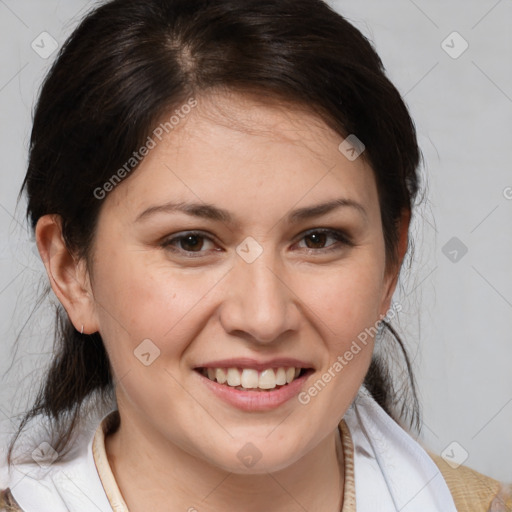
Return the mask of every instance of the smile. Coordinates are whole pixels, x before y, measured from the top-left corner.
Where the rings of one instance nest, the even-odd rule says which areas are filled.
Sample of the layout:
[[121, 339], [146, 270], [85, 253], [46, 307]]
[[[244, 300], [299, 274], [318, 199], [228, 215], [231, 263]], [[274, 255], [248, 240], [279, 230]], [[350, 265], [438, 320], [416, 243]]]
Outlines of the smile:
[[199, 378], [208, 393], [233, 407], [247, 412], [270, 411], [283, 405], [298, 395], [305, 385], [306, 381], [316, 371], [311, 368], [284, 365], [272, 368], [262, 364], [257, 368], [250, 368], [248, 364], [242, 368], [234, 366], [224, 367], [216, 365], [215, 366], [203, 367], [196, 367], [194, 372]]
[[278, 389], [291, 383], [306, 372], [306, 368], [287, 367], [271, 368], [267, 368], [261, 371], [251, 368], [199, 368], [201, 374], [211, 380], [220, 384], [228, 386], [238, 390], [267, 391]]

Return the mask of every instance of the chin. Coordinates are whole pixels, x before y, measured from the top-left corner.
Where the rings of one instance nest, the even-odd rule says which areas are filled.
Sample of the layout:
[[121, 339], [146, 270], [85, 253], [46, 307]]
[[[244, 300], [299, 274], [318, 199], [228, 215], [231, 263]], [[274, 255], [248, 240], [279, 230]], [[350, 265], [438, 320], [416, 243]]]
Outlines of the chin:
[[250, 437], [246, 437], [246, 441], [232, 441], [221, 451], [208, 458], [208, 462], [214, 466], [234, 474], [245, 475], [250, 474], [254, 475], [280, 471], [285, 469], [301, 458], [301, 454], [292, 446], [283, 446], [282, 442], [270, 442], [263, 437], [258, 440], [251, 441]]

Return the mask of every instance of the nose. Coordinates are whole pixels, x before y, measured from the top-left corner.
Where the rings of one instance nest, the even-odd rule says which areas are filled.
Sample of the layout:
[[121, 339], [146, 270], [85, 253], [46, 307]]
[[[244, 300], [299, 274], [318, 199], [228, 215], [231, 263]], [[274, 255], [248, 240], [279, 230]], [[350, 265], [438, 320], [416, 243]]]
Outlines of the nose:
[[225, 293], [220, 312], [220, 322], [227, 333], [260, 344], [269, 344], [298, 329], [300, 318], [300, 310], [298, 306], [298, 300], [287, 282], [287, 276], [282, 267], [269, 251], [264, 251], [262, 255], [250, 264], [238, 256], [225, 285]]

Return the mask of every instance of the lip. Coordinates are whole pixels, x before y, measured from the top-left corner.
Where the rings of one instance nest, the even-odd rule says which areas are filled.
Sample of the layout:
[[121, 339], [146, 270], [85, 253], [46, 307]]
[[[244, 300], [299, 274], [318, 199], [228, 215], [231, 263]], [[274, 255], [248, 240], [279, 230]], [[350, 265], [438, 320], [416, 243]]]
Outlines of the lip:
[[242, 369], [247, 368], [255, 369], [259, 371], [262, 371], [268, 368], [291, 367], [306, 369], [314, 369], [311, 363], [292, 358], [276, 358], [265, 362], [256, 360], [251, 358], [230, 358], [232, 359], [227, 359], [212, 361], [196, 366], [195, 369], [204, 368], [240, 368]]
[[[278, 389], [267, 391], [245, 391], [239, 390], [224, 384], [220, 384], [203, 375], [196, 369], [194, 372], [200, 379], [210, 392], [225, 402], [241, 410], [251, 412], [272, 410], [282, 405], [297, 395], [298, 395], [305, 382], [314, 371], [310, 368], [301, 376], [294, 380], [289, 384], [283, 386]], [[255, 366], [244, 366], [246, 367], [255, 368]], [[233, 363], [230, 367], [237, 367]], [[269, 368], [268, 364], [265, 368]], [[210, 366], [202, 366], [205, 368]]]

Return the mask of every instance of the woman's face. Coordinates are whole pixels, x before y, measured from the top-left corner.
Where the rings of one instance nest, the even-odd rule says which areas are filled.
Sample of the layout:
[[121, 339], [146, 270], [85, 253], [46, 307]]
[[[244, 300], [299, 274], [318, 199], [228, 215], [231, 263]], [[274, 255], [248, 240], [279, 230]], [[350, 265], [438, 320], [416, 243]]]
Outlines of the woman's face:
[[152, 148], [137, 170], [106, 196], [101, 210], [94, 247], [91, 279], [96, 323], [111, 360], [122, 423], [144, 433], [149, 442], [168, 443], [202, 460], [234, 473], [276, 471], [300, 459], [334, 431], [358, 391], [370, 363], [373, 346], [372, 336], [361, 337], [388, 309], [394, 285], [393, 276], [385, 274], [385, 249], [374, 173], [360, 157], [350, 161], [338, 148], [343, 139], [311, 114], [272, 106], [238, 95], [198, 97], [198, 105]]

